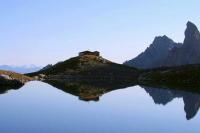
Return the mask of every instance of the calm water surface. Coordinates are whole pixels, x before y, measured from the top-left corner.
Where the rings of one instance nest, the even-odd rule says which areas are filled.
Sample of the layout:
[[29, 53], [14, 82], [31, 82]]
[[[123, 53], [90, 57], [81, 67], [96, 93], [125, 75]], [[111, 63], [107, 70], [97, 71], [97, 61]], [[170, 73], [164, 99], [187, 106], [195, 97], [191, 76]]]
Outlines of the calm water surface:
[[0, 112], [0, 131], [3, 133], [112, 133], [126, 133], [141, 132], [156, 133], [160, 132], [165, 133], [200, 133], [200, 116], [198, 112], [200, 105], [200, 95], [181, 91], [166, 90], [144, 87], [143, 88], [138, 86], [117, 90], [107, 93], [100, 97], [99, 101], [92, 101], [88, 102], [79, 100], [79, 98], [55, 88], [45, 83], [39, 82], [30, 82], [18, 90], [12, 90], [0, 95], [0, 103], [1, 107]]

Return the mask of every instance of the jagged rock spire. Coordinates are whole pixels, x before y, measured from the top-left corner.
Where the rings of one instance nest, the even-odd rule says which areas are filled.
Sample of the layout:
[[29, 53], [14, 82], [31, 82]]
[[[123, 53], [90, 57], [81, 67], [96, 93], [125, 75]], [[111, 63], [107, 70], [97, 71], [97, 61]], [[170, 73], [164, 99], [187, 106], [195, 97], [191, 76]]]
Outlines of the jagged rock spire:
[[200, 34], [198, 29], [195, 24], [191, 23], [193, 22], [188, 21], [186, 30], [185, 31], [185, 38], [184, 43], [187, 44], [198, 44], [195, 42], [200, 40]]

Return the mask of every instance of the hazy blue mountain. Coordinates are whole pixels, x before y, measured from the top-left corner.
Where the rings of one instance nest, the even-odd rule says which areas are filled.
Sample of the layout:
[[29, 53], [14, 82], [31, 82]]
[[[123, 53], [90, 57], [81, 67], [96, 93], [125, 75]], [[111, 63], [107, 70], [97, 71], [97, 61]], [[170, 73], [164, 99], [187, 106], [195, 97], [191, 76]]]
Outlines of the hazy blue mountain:
[[0, 70], [2, 70], [13, 71], [19, 73], [28, 73], [35, 72], [41, 69], [43, 67], [33, 65], [25, 66], [18, 66], [4, 65], [0, 65]]
[[178, 43], [174, 43], [172, 40], [165, 36], [161, 37], [156, 37], [154, 41], [150, 46], [150, 47], [145, 50], [146, 51], [140, 54], [140, 55], [133, 59], [124, 63], [126, 65], [135, 67], [140, 68], [154, 68], [164, 66], [177, 66], [191, 64], [200, 64], [200, 34], [197, 27], [192, 23], [188, 21], [187, 26], [187, 27], [185, 31], [185, 38], [183, 44]]
[[190, 64], [199, 64], [200, 62], [200, 34], [197, 28], [193, 23], [189, 22], [187, 24], [187, 29], [185, 31], [185, 38], [183, 44], [180, 48], [176, 48], [172, 50], [168, 57], [163, 63], [164, 66], [176, 66]]
[[169, 54], [172, 49], [180, 47], [183, 44], [177, 43], [176, 43], [171, 39], [166, 36], [158, 36], [160, 37], [156, 37], [153, 42], [145, 51], [140, 54], [135, 58], [131, 60], [124, 63], [125, 65], [132, 66], [139, 68], [152, 68], [157, 67], [162, 65], [162, 61], [167, 58]]

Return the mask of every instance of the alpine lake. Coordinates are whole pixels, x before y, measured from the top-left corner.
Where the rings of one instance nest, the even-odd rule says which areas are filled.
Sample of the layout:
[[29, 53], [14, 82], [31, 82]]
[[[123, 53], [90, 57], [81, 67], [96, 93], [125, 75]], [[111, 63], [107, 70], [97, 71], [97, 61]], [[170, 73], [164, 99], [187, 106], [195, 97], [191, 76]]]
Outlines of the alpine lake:
[[97, 85], [97, 88], [95, 84], [91, 85], [71, 84], [68, 83], [64, 85], [58, 84], [49, 84], [37, 81], [32, 81], [17, 89], [4, 91], [0, 96], [0, 103], [1, 107], [0, 112], [0, 129], [2, 133], [112, 133], [125, 133], [142, 132], [155, 133], [159, 132], [164, 133], [190, 133], [188, 132], [199, 133], [200, 129], [199, 125], [200, 121], [200, 115], [198, 112], [200, 105], [200, 94], [192, 92], [170, 89], [155, 88], [142, 86], [118, 87], [116, 88], [108, 85], [108, 87]]

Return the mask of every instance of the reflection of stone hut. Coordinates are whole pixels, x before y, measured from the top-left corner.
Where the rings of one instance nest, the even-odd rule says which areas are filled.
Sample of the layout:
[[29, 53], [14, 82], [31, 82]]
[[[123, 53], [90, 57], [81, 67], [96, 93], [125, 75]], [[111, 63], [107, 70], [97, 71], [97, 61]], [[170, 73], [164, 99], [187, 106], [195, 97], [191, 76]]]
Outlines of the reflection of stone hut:
[[84, 52], [80, 52], [79, 55], [80, 56], [89, 55], [100, 56], [100, 52], [96, 51], [93, 52], [89, 51], [82, 51]]
[[90, 96], [79, 96], [79, 99], [85, 101], [99, 101], [99, 96], [97, 95], [98, 96], [94, 95], [95, 96], [92, 95]]

